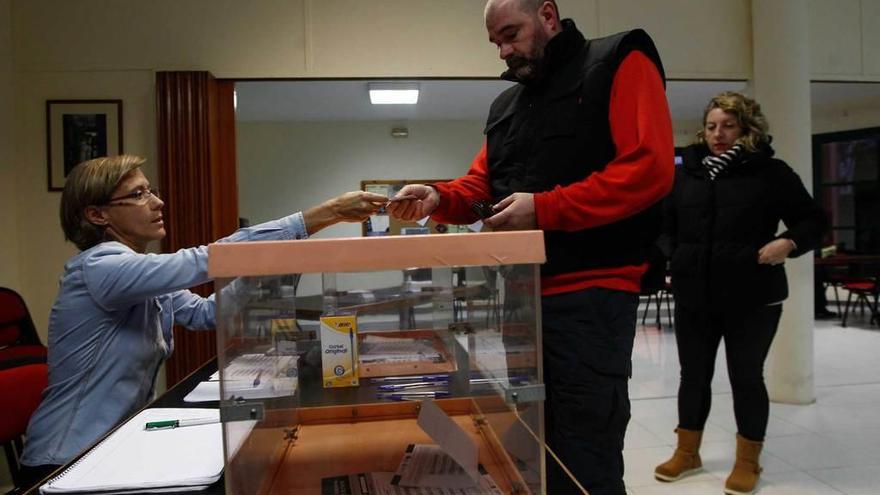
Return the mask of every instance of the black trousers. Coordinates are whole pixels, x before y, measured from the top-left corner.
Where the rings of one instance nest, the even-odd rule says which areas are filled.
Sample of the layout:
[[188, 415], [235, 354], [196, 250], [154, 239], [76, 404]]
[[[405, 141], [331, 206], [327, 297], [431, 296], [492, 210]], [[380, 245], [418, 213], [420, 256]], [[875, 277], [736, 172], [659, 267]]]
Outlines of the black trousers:
[[[591, 495], [626, 495], [623, 480], [624, 466], [622, 453], [626, 428], [630, 417], [630, 404], [628, 394], [628, 380], [631, 374], [631, 359], [638, 301], [636, 294], [600, 288], [592, 288], [576, 292], [542, 298], [544, 378], [546, 387], [545, 418], [546, 441], [567, 467]], [[553, 495], [582, 494], [548, 454], [547, 461], [547, 493]]]
[[711, 405], [711, 387], [717, 351], [722, 338], [724, 339], [728, 372], [733, 394], [734, 410], [738, 431], [741, 436], [754, 441], [764, 441], [769, 413], [769, 401], [763, 375], [763, 365], [776, 332], [783, 305], [760, 306], [721, 313], [688, 308], [676, 303], [675, 314], [675, 332], [681, 370], [681, 378], [678, 396], [679, 427], [692, 430], [702, 430], [708, 417]]

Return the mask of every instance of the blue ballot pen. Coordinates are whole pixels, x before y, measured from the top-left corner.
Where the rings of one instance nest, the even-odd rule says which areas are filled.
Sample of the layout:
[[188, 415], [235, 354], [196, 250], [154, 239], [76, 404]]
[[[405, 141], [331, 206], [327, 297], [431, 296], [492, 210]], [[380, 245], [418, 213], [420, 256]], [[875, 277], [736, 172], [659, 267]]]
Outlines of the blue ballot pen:
[[436, 392], [430, 392], [408, 393], [403, 392], [399, 393], [383, 393], [377, 394], [377, 398], [396, 401], [429, 399], [449, 397], [451, 393], [443, 391], [438, 391]]
[[447, 382], [451, 379], [448, 374], [435, 374], [433, 375], [409, 376], [377, 377], [371, 379], [373, 383], [388, 383], [411, 382], [415, 381], [422, 382], [430, 381], [433, 382]]
[[[506, 380], [502, 378], [472, 378], [469, 383], [473, 385], [476, 384], [502, 383]], [[522, 376], [515, 376], [505, 379], [510, 383], [516, 384], [520, 384], [528, 382], [528, 377]]]
[[192, 419], [168, 420], [155, 421], [146, 423], [145, 430], [151, 431], [165, 429], [208, 424], [218, 423], [220, 422], [219, 418], [194, 418]]
[[380, 385], [377, 388], [378, 390], [385, 391], [406, 390], [441, 387], [448, 387], [449, 383], [447, 382], [412, 382], [410, 383], [396, 383]]
[[355, 350], [353, 332], [353, 328], [349, 328], [350, 344], [349, 350], [350, 354], [351, 366], [351, 372], [353, 378], [355, 374]]

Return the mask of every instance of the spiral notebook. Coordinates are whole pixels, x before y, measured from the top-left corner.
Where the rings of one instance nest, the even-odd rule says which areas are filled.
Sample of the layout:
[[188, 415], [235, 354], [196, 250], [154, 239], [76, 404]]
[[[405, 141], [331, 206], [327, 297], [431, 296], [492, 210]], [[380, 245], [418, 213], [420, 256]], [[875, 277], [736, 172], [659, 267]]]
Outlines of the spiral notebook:
[[[177, 408], [142, 410], [63, 472], [39, 488], [41, 494], [78, 493], [102, 494], [121, 493], [135, 493], [147, 491], [184, 491], [205, 489], [220, 478], [224, 464], [221, 426], [218, 409]], [[147, 422], [175, 419], [197, 419], [201, 418], [218, 419], [216, 423], [159, 430], [144, 430]]]

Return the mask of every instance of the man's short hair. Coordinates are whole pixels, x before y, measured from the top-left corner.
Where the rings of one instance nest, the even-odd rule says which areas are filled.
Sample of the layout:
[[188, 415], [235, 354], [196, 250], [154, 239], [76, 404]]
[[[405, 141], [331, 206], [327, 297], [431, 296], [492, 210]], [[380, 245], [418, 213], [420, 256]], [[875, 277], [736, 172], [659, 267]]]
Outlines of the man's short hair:
[[[514, 0], [519, 10], [531, 14], [535, 14], [539, 8], [542, 4], [548, 1], [554, 5], [558, 14], [559, 10], [555, 0]], [[489, 7], [491, 3], [498, 3], [491, 0], [489, 0], [486, 5], [486, 11], [488, 12]]]
[[558, 6], [555, 0], [517, 0], [519, 4], [519, 7], [522, 11], [532, 13], [536, 12], [540, 6], [544, 3], [549, 1], [555, 7], [558, 13]]
[[85, 215], [85, 209], [90, 206], [97, 206], [105, 204], [111, 199], [116, 188], [126, 175], [140, 167], [146, 160], [142, 157], [131, 155], [121, 155], [110, 157], [102, 157], [79, 163], [68, 175], [62, 195], [60, 207], [60, 217], [65, 239], [71, 241], [81, 250], [89, 249], [103, 241], [106, 228], [89, 222]]

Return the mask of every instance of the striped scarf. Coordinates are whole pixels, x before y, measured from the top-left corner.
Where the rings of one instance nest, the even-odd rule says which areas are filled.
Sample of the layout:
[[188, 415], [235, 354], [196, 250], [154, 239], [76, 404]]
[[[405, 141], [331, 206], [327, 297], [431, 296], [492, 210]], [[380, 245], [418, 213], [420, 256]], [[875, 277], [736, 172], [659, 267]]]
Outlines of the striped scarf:
[[741, 160], [742, 145], [737, 144], [720, 155], [716, 156], [711, 154], [705, 157], [702, 162], [707, 169], [710, 180], [713, 180], [725, 170], [731, 166], [736, 164]]

